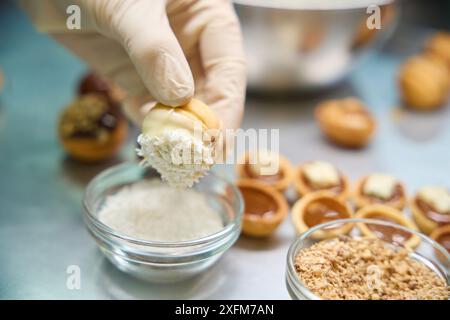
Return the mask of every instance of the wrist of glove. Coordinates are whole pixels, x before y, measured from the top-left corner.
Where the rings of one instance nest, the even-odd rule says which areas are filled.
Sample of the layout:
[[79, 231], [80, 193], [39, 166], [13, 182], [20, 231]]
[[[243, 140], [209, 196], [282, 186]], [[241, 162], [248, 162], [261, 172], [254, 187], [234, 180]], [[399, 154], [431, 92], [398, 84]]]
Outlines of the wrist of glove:
[[[80, 0], [76, 1], [44, 0], [22, 0], [22, 4], [40, 30], [51, 33], [53, 37], [85, 61], [96, 71], [102, 74], [122, 87], [128, 94], [125, 112], [136, 122], [141, 122], [146, 109], [141, 107], [145, 102], [157, 101], [167, 105], [176, 106], [187, 103], [194, 95], [212, 107], [227, 128], [237, 127], [241, 121], [245, 91], [245, 64], [240, 29], [237, 19], [230, 3], [222, 0], [199, 0], [195, 1], [167, 0], [138, 1], [122, 0]], [[70, 30], [66, 29], [67, 7], [72, 4], [79, 5], [81, 12], [81, 30]]]

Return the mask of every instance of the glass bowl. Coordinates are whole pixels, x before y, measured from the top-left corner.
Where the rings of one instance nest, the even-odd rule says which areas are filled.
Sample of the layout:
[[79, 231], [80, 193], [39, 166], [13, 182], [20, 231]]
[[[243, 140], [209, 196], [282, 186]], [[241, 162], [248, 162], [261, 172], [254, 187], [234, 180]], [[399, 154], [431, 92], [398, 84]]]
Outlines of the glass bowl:
[[[351, 224], [352, 229], [348, 235], [352, 237], [359, 236], [363, 236], [360, 230], [367, 228], [374, 230], [382, 230], [387, 228], [392, 231], [399, 232], [405, 236], [418, 237], [419, 239], [413, 247], [409, 247], [410, 253], [410, 257], [425, 264], [439, 276], [445, 280], [448, 287], [449, 281], [450, 255], [442, 246], [430, 238], [419, 232], [388, 221], [369, 219], [341, 219], [321, 224], [313, 227], [299, 236], [294, 242], [289, 249], [287, 257], [286, 283], [287, 289], [292, 299], [305, 300], [320, 300], [320, 298], [307, 288], [297, 275], [294, 264], [296, 256], [300, 250], [307, 248], [320, 241], [313, 235], [321, 230], [339, 227], [345, 224]], [[381, 239], [391, 246], [396, 247], [401, 246], [400, 242], [395, 242], [395, 237], [390, 239], [382, 236], [377, 232], [372, 233]]]
[[224, 252], [232, 246], [239, 236], [241, 228], [241, 221], [243, 209], [243, 201], [240, 193], [234, 185], [212, 173], [203, 178], [193, 187], [199, 192], [207, 196], [207, 201], [222, 219], [224, 227], [218, 232], [205, 237], [193, 240], [174, 242], [151, 241], [134, 238], [116, 231], [99, 221], [98, 213], [104, 202], [106, 197], [118, 191], [123, 186], [147, 179], [159, 178], [158, 172], [150, 168], [144, 168], [136, 163], [125, 163], [107, 169], [92, 179], [86, 189], [84, 197], [84, 221], [88, 230], [105, 256], [119, 269], [136, 277], [147, 281], [160, 283], [181, 281], [198, 274], [214, 264]]

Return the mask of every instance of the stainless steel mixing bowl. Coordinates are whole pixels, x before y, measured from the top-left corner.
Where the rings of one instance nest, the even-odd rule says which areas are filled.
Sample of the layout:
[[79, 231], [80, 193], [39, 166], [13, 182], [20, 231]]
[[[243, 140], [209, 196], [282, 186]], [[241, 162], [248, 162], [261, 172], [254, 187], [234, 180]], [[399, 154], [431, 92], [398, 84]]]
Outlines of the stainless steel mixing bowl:
[[[386, 39], [393, 29], [398, 16], [398, 10], [395, 0], [339, 0], [234, 0], [236, 10], [240, 20], [243, 32], [248, 66], [248, 83], [250, 88], [269, 90], [288, 89], [302, 89], [306, 90], [324, 87], [335, 83], [349, 73], [367, 53]], [[370, 4], [378, 4], [381, 14], [381, 29], [368, 29], [366, 22], [371, 13], [366, 11]]]

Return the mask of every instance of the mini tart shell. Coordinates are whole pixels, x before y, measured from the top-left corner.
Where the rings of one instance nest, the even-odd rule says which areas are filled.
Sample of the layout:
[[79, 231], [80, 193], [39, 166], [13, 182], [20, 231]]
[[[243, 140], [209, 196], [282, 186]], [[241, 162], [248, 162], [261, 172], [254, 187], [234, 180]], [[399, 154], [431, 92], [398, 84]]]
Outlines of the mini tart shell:
[[[358, 210], [355, 215], [356, 218], [365, 218], [369, 219], [375, 216], [382, 216], [391, 221], [400, 225], [401, 226], [406, 227], [415, 231], [418, 231], [418, 229], [414, 222], [407, 218], [398, 210], [390, 206], [379, 204], [373, 204], [364, 207]], [[420, 237], [414, 234], [412, 234], [410, 238], [403, 245], [408, 248], [413, 248], [417, 247], [420, 243]], [[376, 237], [372, 231], [363, 223], [357, 223], [358, 228], [364, 236], [372, 237]]]
[[239, 179], [236, 184], [238, 188], [242, 187], [255, 189], [257, 191], [262, 192], [272, 198], [277, 208], [276, 212], [269, 217], [260, 217], [256, 215], [245, 212], [245, 204], [244, 209], [242, 228], [242, 233], [249, 236], [256, 237], [266, 237], [272, 234], [281, 223], [287, 215], [289, 210], [289, 206], [284, 196], [274, 188], [264, 183], [257, 180], [249, 179]]
[[318, 124], [324, 135], [332, 142], [340, 146], [347, 148], [361, 148], [365, 146], [369, 143], [375, 132], [376, 128], [376, 119], [368, 112], [366, 116], [369, 124], [363, 128], [354, 128], [337, 120], [330, 116], [327, 109], [330, 108], [339, 108], [338, 106], [334, 106], [334, 104], [347, 103], [359, 103], [367, 112], [367, 108], [355, 98], [348, 98], [340, 100], [330, 100], [320, 103], [315, 110], [315, 117]]
[[342, 190], [339, 194], [335, 194], [327, 189], [313, 190], [306, 184], [303, 178], [303, 172], [304, 164], [300, 164], [294, 171], [294, 185], [298, 195], [302, 197], [310, 193], [322, 191], [326, 191], [329, 192], [339, 199], [341, 200], [345, 200], [348, 198], [349, 194], [350, 185], [347, 177], [338, 170], [339, 175], [342, 185]]
[[370, 198], [362, 193], [364, 183], [365, 183], [369, 176], [365, 176], [356, 181], [352, 195], [352, 199], [356, 208], [359, 209], [368, 205], [381, 204], [389, 206], [402, 211], [406, 207], [407, 199], [404, 185], [398, 181], [397, 182], [401, 187], [403, 193], [401, 197], [395, 201], [383, 203], [373, 203]]
[[279, 155], [279, 162], [280, 170], [284, 176], [281, 179], [274, 182], [268, 182], [261, 180], [256, 177], [251, 177], [247, 174], [246, 170], [246, 166], [248, 163], [248, 159], [250, 155], [250, 152], [246, 152], [241, 158], [236, 167], [236, 173], [240, 179], [249, 179], [259, 181], [268, 185], [269, 185], [278, 191], [283, 192], [289, 187], [294, 177], [294, 170], [289, 160], [281, 155]]
[[415, 197], [410, 200], [410, 205], [412, 213], [413, 218], [415, 222], [419, 228], [423, 233], [428, 234], [432, 233], [433, 231], [434, 230], [440, 226], [440, 224], [428, 218], [418, 206], [416, 202], [418, 198], [417, 194]]
[[440, 226], [431, 232], [430, 237], [431, 238], [437, 242], [439, 241], [437, 241], [442, 235], [449, 234], [450, 234], [450, 224], [446, 224], [448, 225], [444, 225]]
[[[446, 234], [450, 234], [450, 224], [448, 225], [444, 225], [437, 228], [430, 234], [430, 238], [440, 244], [438, 240], [441, 236]], [[450, 266], [450, 262], [447, 257], [444, 256], [441, 252], [436, 249], [435, 248], [435, 253], [437, 258], [446, 266]]]
[[[350, 218], [353, 216], [353, 212], [349, 204], [346, 202], [337, 198], [334, 194], [328, 191], [317, 191], [308, 194], [296, 201], [292, 209], [292, 221], [298, 234], [302, 234], [311, 228], [305, 223], [304, 217], [307, 207], [312, 203], [323, 201], [327, 201], [329, 205], [331, 202], [339, 210]], [[337, 236], [347, 234], [353, 229], [353, 223], [345, 223], [342, 227], [326, 230], [318, 230], [310, 236], [314, 239], [319, 240], [337, 237]]]

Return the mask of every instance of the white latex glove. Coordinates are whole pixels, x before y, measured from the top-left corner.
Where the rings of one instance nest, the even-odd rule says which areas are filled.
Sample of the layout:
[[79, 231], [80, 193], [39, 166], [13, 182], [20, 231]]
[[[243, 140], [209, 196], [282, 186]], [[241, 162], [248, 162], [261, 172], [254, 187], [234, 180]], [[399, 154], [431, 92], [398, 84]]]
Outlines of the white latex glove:
[[[52, 0], [22, 0], [22, 5], [31, 17], [35, 25], [42, 31], [48, 32], [62, 44], [84, 60], [96, 71], [117, 84], [127, 92], [125, 113], [138, 123], [142, 121], [146, 110], [141, 106], [146, 102], [155, 100], [167, 105], [177, 106], [187, 102], [194, 96], [208, 104], [222, 121], [226, 128], [235, 128], [239, 126], [242, 116], [245, 92], [245, 67], [240, 28], [231, 4], [226, 0]], [[67, 30], [66, 25], [66, 8], [72, 4], [80, 5], [81, 11], [81, 30]]]

